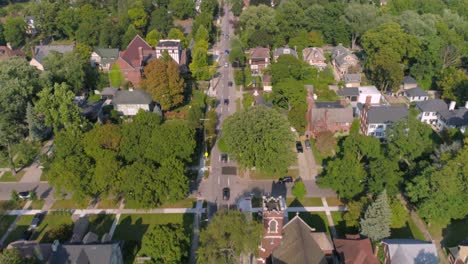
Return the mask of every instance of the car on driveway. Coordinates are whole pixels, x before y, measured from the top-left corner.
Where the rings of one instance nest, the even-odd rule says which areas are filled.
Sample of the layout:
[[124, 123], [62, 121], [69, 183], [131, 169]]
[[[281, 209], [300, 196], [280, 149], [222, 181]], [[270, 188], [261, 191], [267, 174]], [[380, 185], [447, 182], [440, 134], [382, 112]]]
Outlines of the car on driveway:
[[226, 56], [227, 55], [229, 54], [229, 50], [226, 49], [225, 52]]
[[305, 140], [305, 145], [306, 149], [310, 149], [311, 147], [310, 140], [308, 139]]
[[227, 67], [229, 66], [228, 62], [225, 62], [224, 67], [228, 68]]
[[25, 200], [30, 198], [31, 196], [31, 192], [29, 191], [22, 191], [24, 192], [19, 192], [18, 195], [19, 198]]
[[224, 99], [224, 105], [229, 105], [229, 99]]
[[286, 176], [279, 178], [278, 182], [280, 183], [284, 183], [282, 184], [290, 182], [292, 183], [293, 182], [293, 178], [290, 176]]
[[44, 218], [44, 214], [42, 213], [37, 213], [34, 217], [30, 225], [31, 228], [37, 228], [40, 224]]
[[230, 198], [230, 188], [226, 187], [222, 189], [224, 190], [222, 192], [223, 198], [223, 200], [229, 200]]
[[220, 157], [220, 161], [224, 163], [227, 163], [229, 158], [228, 159], [228, 154], [224, 153], [222, 153]]
[[301, 142], [300, 141], [296, 141], [296, 149], [298, 153], [303, 153], [303, 147]]
[[231, 81], [228, 82], [228, 87], [232, 87], [233, 86], [233, 82]]

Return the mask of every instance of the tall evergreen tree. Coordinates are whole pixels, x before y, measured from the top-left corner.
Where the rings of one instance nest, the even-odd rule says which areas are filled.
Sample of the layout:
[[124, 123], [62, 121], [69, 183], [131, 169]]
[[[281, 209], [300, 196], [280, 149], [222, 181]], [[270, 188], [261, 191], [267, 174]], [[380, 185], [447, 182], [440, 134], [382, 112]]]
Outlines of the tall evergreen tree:
[[30, 103], [27, 104], [26, 115], [26, 122], [28, 123], [29, 133], [29, 137], [33, 140], [41, 140], [45, 139], [48, 135], [49, 133], [49, 129], [45, 124], [45, 122], [43, 118], [39, 118], [33, 107]]
[[361, 230], [361, 234], [367, 236], [373, 241], [378, 241], [389, 236], [390, 236], [391, 210], [388, 201], [386, 190], [384, 190], [377, 198], [367, 209], [364, 216], [360, 222]]

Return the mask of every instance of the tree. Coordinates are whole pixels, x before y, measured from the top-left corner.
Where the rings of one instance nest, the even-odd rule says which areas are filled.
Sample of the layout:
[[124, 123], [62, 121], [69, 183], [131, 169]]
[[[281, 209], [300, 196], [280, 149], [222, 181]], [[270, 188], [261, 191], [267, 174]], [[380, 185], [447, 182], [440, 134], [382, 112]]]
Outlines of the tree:
[[309, 41], [310, 41], [310, 45], [314, 47], [322, 47], [324, 44], [323, 35], [318, 31], [312, 31], [308, 33]]
[[346, 226], [351, 227], [358, 228], [359, 224], [359, 220], [361, 219], [363, 212], [364, 209], [367, 203], [366, 197], [362, 197], [360, 200], [356, 201], [351, 201], [346, 205], [348, 210], [343, 214], [343, 218], [346, 222]]
[[397, 53], [385, 48], [380, 51], [376, 53], [373, 59], [372, 64], [369, 64], [369, 69], [371, 72], [371, 76], [378, 86], [383, 92], [396, 91], [403, 79], [403, 66], [397, 61], [398, 55]]
[[140, 30], [144, 29], [147, 25], [148, 21], [148, 16], [143, 7], [136, 4], [135, 7], [132, 8], [128, 10], [128, 16], [132, 22], [132, 24], [135, 28]]
[[315, 142], [315, 146], [320, 153], [321, 154], [326, 156], [331, 155], [333, 155], [336, 144], [337, 143], [333, 133], [329, 131], [325, 131], [317, 134], [316, 140]]
[[190, 70], [195, 78], [198, 80], [209, 80], [210, 76], [210, 72], [208, 66], [208, 60], [207, 49], [204, 47], [196, 47], [193, 51], [193, 56], [192, 62], [189, 66]]
[[450, 67], [444, 70], [443, 70], [441, 74], [440, 79], [437, 83], [440, 90], [442, 90], [442, 97], [447, 100], [452, 100], [457, 102], [463, 105], [468, 99], [468, 93], [466, 93], [466, 89], [468, 86], [468, 76], [461, 70], [454, 67]]
[[180, 19], [186, 19], [194, 16], [195, 12], [195, 2], [190, 0], [171, 0], [169, 4], [168, 8], [173, 12], [174, 16]]
[[130, 24], [122, 37], [122, 47], [127, 47], [128, 45], [135, 37], [136, 36], [140, 34], [140, 31], [137, 30], [133, 24]]
[[146, 40], [150, 46], [151, 45], [152, 47], [156, 47], [160, 39], [162, 39], [162, 34], [158, 31], [155, 29], [153, 30], [151, 30], [146, 36]]
[[307, 192], [306, 188], [303, 181], [301, 180], [297, 180], [294, 184], [293, 188], [292, 189], [292, 193], [295, 198], [300, 201], [301, 200], [304, 198]]
[[374, 5], [366, 4], [350, 3], [346, 8], [344, 15], [345, 20], [350, 30], [351, 34], [351, 48], [354, 49], [357, 40], [370, 28], [375, 26], [375, 23], [377, 16], [378, 9]]
[[293, 154], [291, 147], [294, 143], [294, 139], [290, 129], [289, 123], [284, 116], [272, 109], [262, 106], [257, 106], [235, 114], [226, 119], [223, 125], [223, 134], [222, 138], [226, 144], [228, 153], [236, 159], [242, 167], [247, 168], [255, 167], [259, 170], [271, 174], [280, 173], [284, 173], [292, 162]]
[[257, 6], [250, 6], [243, 11], [239, 19], [243, 34], [242, 35], [242, 39], [245, 44], [252, 36], [257, 36], [263, 32], [267, 35], [272, 36], [278, 32], [277, 22], [275, 18], [275, 11], [273, 8], [263, 5]]
[[52, 51], [44, 60], [44, 69], [47, 70], [49, 79], [50, 79], [51, 83], [65, 83], [69, 85], [75, 93], [79, 92], [83, 89], [84, 83], [86, 76], [83, 63], [89, 64], [88, 59], [84, 63], [82, 60], [77, 53], [68, 52], [64, 54], [57, 52]]
[[390, 203], [392, 215], [391, 220], [391, 228], [397, 229], [400, 228], [405, 228], [408, 217], [408, 212], [401, 202], [398, 199], [394, 198], [396, 199], [392, 199]]
[[143, 89], [150, 93], [152, 96], [153, 100], [157, 101], [161, 106], [162, 110], [167, 111], [181, 104], [184, 99], [184, 81], [180, 74], [177, 63], [171, 59], [168, 58], [164, 59], [160, 59], [152, 60], [144, 69], [144, 77], [142, 84]]
[[232, 3], [231, 10], [235, 16], [240, 16], [240, 15], [242, 12], [243, 4], [243, 0], [233, 0], [231, 1]]
[[10, 43], [13, 47], [18, 47], [24, 43], [25, 39], [25, 33], [27, 25], [23, 18], [18, 16], [19, 17], [8, 17], [5, 24], [3, 33], [6, 41]]
[[262, 229], [261, 225], [254, 221], [247, 221], [245, 214], [236, 210], [224, 210], [216, 213], [210, 222], [207, 228], [201, 231], [200, 236], [200, 245], [197, 256], [197, 262], [202, 263], [223, 263], [230, 264], [239, 263], [240, 254], [247, 254], [256, 251], [260, 242], [262, 235]]
[[376, 242], [382, 239], [390, 236], [390, 226], [392, 214], [388, 201], [385, 189], [381, 194], [379, 194], [374, 202], [370, 204], [360, 222], [361, 234], [369, 237], [372, 241]]
[[208, 42], [209, 40], [209, 33], [203, 25], [198, 28], [198, 29], [195, 36], [195, 41], [198, 42], [203, 41]]
[[52, 241], [58, 240], [63, 242], [68, 241], [73, 233], [73, 228], [72, 224], [62, 224], [57, 227], [52, 229], [48, 232], [46, 237], [49, 242], [54, 242]]
[[231, 64], [235, 63], [234, 67], [243, 67], [243, 66], [245, 62], [245, 57], [243, 44], [237, 37], [233, 37], [231, 40], [231, 49], [229, 53], [229, 60]]
[[4, 28], [3, 24], [0, 24], [0, 45], [6, 45], [6, 43], [4, 35]]
[[173, 26], [173, 19], [172, 17], [169, 13], [166, 7], [157, 7], [151, 14], [150, 28], [152, 28], [158, 30], [163, 35], [167, 35], [169, 31]]
[[272, 82], [275, 84], [285, 79], [291, 78], [297, 80], [301, 80], [305, 78], [306, 72], [306, 67], [303, 62], [298, 59], [292, 55], [287, 54], [279, 56], [277, 62], [271, 65]]
[[390, 196], [394, 196], [399, 193], [399, 186], [403, 180], [402, 176], [403, 176], [402, 172], [399, 170], [398, 161], [390, 159], [388, 157], [380, 156], [376, 159], [374, 159], [369, 162], [369, 176], [368, 183], [369, 191], [374, 194], [377, 194], [383, 191], [385, 188]]
[[0, 254], [0, 263], [7, 264], [31, 264], [40, 263], [37, 259], [33, 257], [31, 258], [23, 258], [20, 253], [17, 249], [13, 248], [14, 249], [6, 249], [1, 253]]
[[188, 257], [189, 247], [189, 240], [185, 232], [184, 227], [180, 224], [170, 224], [166, 225], [158, 225], [151, 227], [153, 228], [144, 234], [140, 254], [150, 257], [153, 262], [173, 264], [181, 263], [186, 261]]

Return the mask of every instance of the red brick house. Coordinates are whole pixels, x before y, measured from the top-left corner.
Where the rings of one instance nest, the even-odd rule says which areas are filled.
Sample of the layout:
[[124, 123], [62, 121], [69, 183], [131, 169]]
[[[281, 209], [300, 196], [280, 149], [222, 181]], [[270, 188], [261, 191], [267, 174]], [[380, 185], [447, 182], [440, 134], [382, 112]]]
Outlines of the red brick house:
[[137, 35], [130, 43], [125, 50], [120, 52], [118, 60], [116, 61], [126, 81], [130, 82], [133, 86], [138, 87], [141, 81], [142, 77], [143, 68], [150, 58], [156, 58], [156, 53], [153, 49], [144, 39]]

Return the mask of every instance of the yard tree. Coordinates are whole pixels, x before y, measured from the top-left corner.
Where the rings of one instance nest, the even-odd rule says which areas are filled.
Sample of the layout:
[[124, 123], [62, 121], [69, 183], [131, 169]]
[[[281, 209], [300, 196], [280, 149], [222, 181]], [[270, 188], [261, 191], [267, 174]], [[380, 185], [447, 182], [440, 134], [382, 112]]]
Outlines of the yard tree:
[[[132, 8], [128, 10], [128, 16], [129, 18], [132, 22], [133, 26], [137, 29], [143, 29], [147, 26], [148, 20], [148, 15], [145, 11], [142, 5], [134, 4], [136, 5]], [[140, 2], [135, 2], [138, 3]]]
[[440, 77], [440, 80], [437, 81], [437, 84], [440, 90], [442, 90], [442, 97], [447, 100], [451, 100], [455, 101], [464, 105], [466, 99], [468, 101], [468, 93], [459, 93], [467, 89], [468, 85], [468, 75], [463, 72], [463, 70], [454, 67], [450, 67], [443, 70]]
[[72, 89], [74, 93], [80, 92], [84, 87], [84, 83], [86, 76], [84, 69], [84, 63], [76, 53], [68, 52], [64, 54], [57, 52], [52, 51], [44, 60], [44, 67], [47, 72], [50, 79], [52, 83], [65, 83], [69, 85]]
[[65, 83], [59, 84], [56, 83], [52, 86], [45, 87], [38, 95], [39, 99], [36, 103], [35, 110], [40, 114], [44, 115], [46, 124], [49, 126], [53, 127], [55, 133], [62, 129], [77, 126], [82, 126], [85, 122], [84, 118], [81, 116], [79, 107], [73, 102], [74, 94]]
[[204, 12], [198, 14], [195, 19], [193, 23], [192, 30], [192, 32], [197, 32], [199, 27], [203, 26], [210, 34], [210, 39], [214, 39], [216, 36], [216, 32], [213, 23], [214, 18], [209, 14]]
[[257, 251], [262, 235], [262, 226], [255, 221], [248, 221], [244, 213], [236, 210], [223, 210], [217, 212], [209, 223], [208, 227], [200, 232], [200, 245], [197, 253], [197, 263], [221, 263], [232, 264], [239, 263], [241, 254], [248, 254]]
[[180, 224], [169, 224], [165, 225], [158, 225], [154, 226], [144, 234], [142, 241], [142, 245], [139, 253], [151, 258], [152, 262], [174, 264], [182, 263], [187, 261], [189, 249], [189, 239], [185, 233], [184, 227]]
[[273, 85], [273, 91], [272, 96], [273, 100], [273, 104], [289, 111], [294, 107], [303, 105], [307, 106], [306, 98], [307, 96], [307, 92], [302, 83], [298, 81], [291, 78], [287, 78], [282, 80], [279, 82]]
[[28, 103], [27, 107], [26, 116], [26, 121], [28, 125], [29, 133], [29, 138], [33, 140], [41, 141], [45, 139], [49, 134], [49, 128], [45, 125], [45, 121], [43, 117], [38, 115], [35, 111], [35, 110], [31, 103]]
[[277, 22], [275, 18], [275, 10], [269, 6], [263, 5], [257, 6], [250, 6], [243, 11], [239, 19], [243, 34], [242, 35], [242, 40], [246, 43], [251, 37], [259, 34], [259, 32], [264, 32], [268, 35], [272, 36], [278, 32]]
[[193, 52], [193, 57], [192, 61], [189, 66], [190, 70], [195, 78], [198, 80], [208, 80], [210, 77], [210, 73], [208, 65], [208, 58], [207, 49], [204, 47], [196, 47]]
[[318, 31], [312, 31], [308, 33], [309, 41], [310, 41], [310, 45], [314, 47], [322, 47], [324, 44], [323, 35]]
[[206, 28], [202, 25], [198, 28], [198, 29], [195, 36], [195, 42], [204, 41], [208, 42], [209, 40], [209, 33]]
[[122, 47], [127, 47], [130, 42], [135, 38], [135, 36], [141, 33], [139, 30], [137, 30], [133, 24], [130, 24], [127, 28], [123, 36], [122, 37]]
[[150, 45], [153, 47], [156, 47], [160, 39], [162, 39], [162, 34], [158, 31], [155, 29], [153, 30], [152, 30], [146, 35], [146, 39], [145, 39], [148, 43]]
[[158, 30], [163, 35], [167, 35], [170, 29], [172, 28], [173, 24], [173, 19], [169, 12], [168, 13], [167, 7], [159, 6], [161, 7], [158, 7], [151, 13], [150, 28]]
[[156, 176], [158, 180], [162, 186], [156, 190], [160, 195], [159, 199], [160, 203], [170, 202], [174, 202], [181, 199], [185, 198], [188, 192], [188, 178], [185, 174], [186, 170], [185, 164], [181, 161], [173, 157], [168, 157], [161, 162], [159, 167], [156, 172]]
[[9, 264], [37, 264], [41, 262], [34, 257], [30, 258], [23, 258], [19, 251], [17, 249], [13, 248], [11, 249], [6, 249], [1, 253], [0, 254], [0, 263]]
[[204, 0], [206, 1], [202, 1], [201, 4], [200, 8], [201, 12], [207, 13], [211, 15], [212, 17], [216, 17], [218, 13], [219, 9], [219, 5], [217, 0]]
[[300, 29], [305, 27], [307, 21], [306, 20], [304, 9], [299, 6], [295, 1], [286, 1], [277, 7], [276, 12], [276, 20], [278, 24], [279, 32], [281, 36], [281, 40], [286, 40], [298, 35], [297, 33]]
[[258, 106], [236, 113], [228, 118], [223, 124], [223, 133], [222, 138], [226, 145], [228, 153], [234, 157], [243, 168], [255, 168], [268, 174], [285, 173], [292, 162], [294, 155], [291, 148], [294, 144], [294, 137], [290, 130], [290, 125], [286, 118], [275, 110], [262, 106]]
[[373, 59], [371, 63], [369, 63], [369, 69], [371, 72], [371, 77], [383, 92], [387, 92], [396, 91], [403, 79], [404, 75], [403, 70], [403, 66], [398, 60], [398, 54], [390, 49], [384, 48], [374, 55]]
[[399, 199], [395, 198], [391, 200], [390, 204], [392, 213], [391, 222], [391, 228], [404, 228], [406, 225], [407, 220], [408, 216], [408, 211], [400, 201]]
[[168, 8], [173, 12], [174, 16], [180, 19], [186, 19], [194, 16], [195, 14], [195, 2], [191, 0], [171, 0], [169, 4]]
[[162, 110], [167, 111], [181, 104], [184, 99], [184, 81], [180, 74], [177, 63], [171, 59], [164, 57], [166, 58], [152, 60], [144, 69], [144, 77], [142, 84], [143, 89], [150, 93], [154, 101], [158, 102], [161, 106]]
[[399, 168], [397, 160], [393, 160], [388, 157], [382, 155], [375, 159], [371, 160], [369, 163], [369, 176], [368, 183], [369, 191], [374, 194], [382, 192], [385, 188], [390, 196], [394, 196], [399, 193], [399, 187], [403, 180], [403, 175]]
[[294, 185], [292, 189], [292, 193], [294, 197], [298, 200], [302, 200], [305, 196], [307, 192], [306, 188], [303, 181], [301, 180], [297, 180], [294, 184]]
[[12, 123], [4, 117], [0, 117], [0, 147], [1, 145], [0, 154], [1, 160], [7, 161], [8, 166], [13, 174], [16, 175], [16, 168], [14, 160], [15, 155], [13, 151], [14, 144], [18, 143], [23, 135], [20, 132], [17, 128], [18, 124]]
[[229, 60], [231, 64], [235, 63], [234, 67], [241, 67], [244, 65], [245, 61], [245, 57], [243, 43], [237, 37], [233, 37], [231, 40], [231, 49], [229, 55]]
[[240, 15], [242, 12], [243, 4], [243, 0], [233, 0], [231, 1], [232, 5], [231, 10], [235, 16], [240, 16]]
[[378, 8], [373, 5], [369, 4], [350, 3], [346, 8], [344, 14], [344, 18], [350, 30], [351, 34], [351, 47], [353, 50], [357, 41], [367, 30], [375, 25], [376, 17], [377, 19]]
[[304, 48], [312, 46], [309, 36], [309, 34], [306, 30], [302, 30], [289, 39], [289, 47], [293, 48], [297, 50], [298, 54], [302, 54], [301, 52]]
[[170, 39], [177, 39], [181, 40], [181, 44], [183, 48], [187, 48], [188, 44], [188, 39], [185, 37], [184, 32], [183, 32], [179, 29], [174, 27], [170, 29], [167, 35], [167, 38]]
[[346, 205], [348, 210], [343, 214], [343, 218], [346, 222], [346, 226], [356, 228], [356, 230], [359, 226], [359, 220], [360, 220], [363, 213], [365, 207], [367, 203], [367, 199], [363, 196], [362, 198], [356, 201], [351, 201]]
[[5, 40], [10, 43], [13, 47], [17, 47], [21, 46], [24, 42], [25, 40], [26, 23], [22, 17], [18, 16], [19, 17], [8, 17], [4, 26], [4, 32]]
[[365, 212], [364, 216], [360, 221], [361, 234], [368, 237], [375, 242], [379, 241], [382, 239], [390, 236], [390, 228], [392, 213], [389, 204], [387, 196], [385, 189], [381, 194], [379, 194], [374, 202], [369, 205]]

